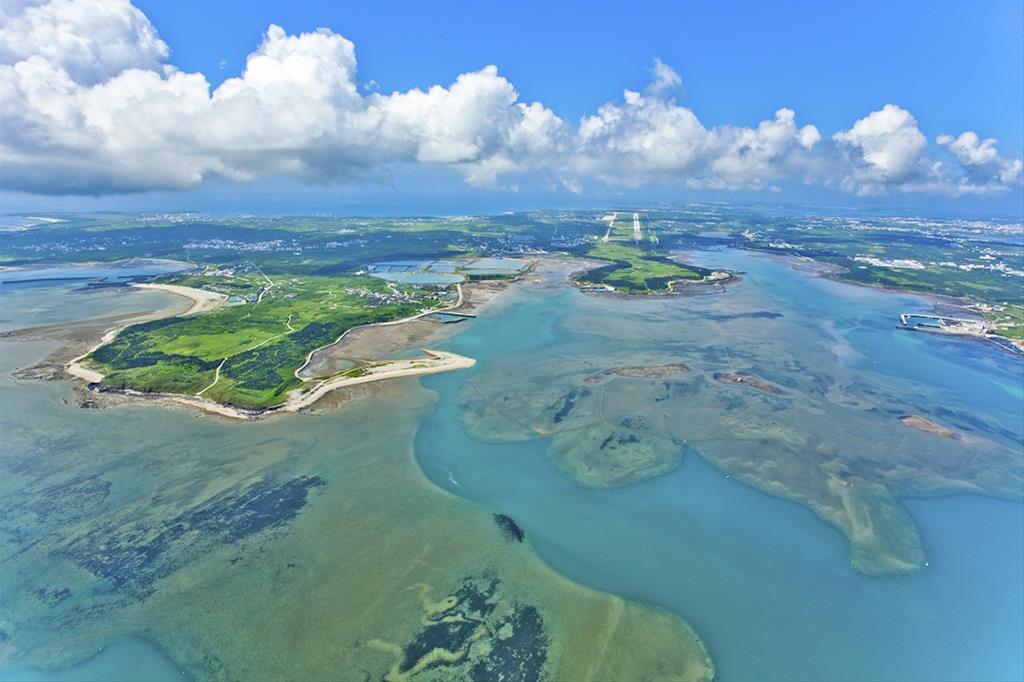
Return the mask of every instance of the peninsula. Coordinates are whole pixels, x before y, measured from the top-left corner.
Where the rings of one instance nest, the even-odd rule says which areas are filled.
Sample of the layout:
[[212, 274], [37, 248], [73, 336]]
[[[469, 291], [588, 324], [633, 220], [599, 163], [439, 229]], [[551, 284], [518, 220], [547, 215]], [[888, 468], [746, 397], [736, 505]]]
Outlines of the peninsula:
[[[325, 278], [298, 274], [270, 277], [254, 264], [250, 269], [210, 268], [165, 282], [134, 283], [137, 287], [161, 290], [190, 299], [193, 306], [182, 315], [153, 317], [139, 324], [109, 329], [95, 347], [67, 364], [67, 373], [88, 382], [95, 390], [132, 396], [165, 399], [235, 418], [250, 418], [273, 412], [302, 410], [335, 388], [395, 378], [443, 372], [472, 366], [474, 360], [453, 353], [424, 349], [425, 357], [375, 360], [325, 375], [304, 372], [314, 354], [342, 341], [350, 331], [431, 319], [440, 326], [439, 314], [470, 316], [456, 311], [465, 304], [463, 276], [448, 274], [436, 281], [405, 281], [388, 276], [356, 274]], [[487, 271], [514, 278], [527, 262], [517, 262], [507, 276], [503, 261], [487, 262]], [[473, 278], [487, 278], [470, 263], [451, 268], [467, 271]]]

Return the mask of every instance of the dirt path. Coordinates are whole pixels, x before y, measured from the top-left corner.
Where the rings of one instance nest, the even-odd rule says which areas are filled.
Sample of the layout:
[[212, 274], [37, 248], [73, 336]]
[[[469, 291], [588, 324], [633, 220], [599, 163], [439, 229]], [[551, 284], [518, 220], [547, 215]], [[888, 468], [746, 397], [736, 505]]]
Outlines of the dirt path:
[[213, 381], [207, 386], [198, 392], [195, 396], [200, 396], [218, 383], [220, 371], [225, 363], [227, 358], [224, 358], [215, 370], [215, 376]]

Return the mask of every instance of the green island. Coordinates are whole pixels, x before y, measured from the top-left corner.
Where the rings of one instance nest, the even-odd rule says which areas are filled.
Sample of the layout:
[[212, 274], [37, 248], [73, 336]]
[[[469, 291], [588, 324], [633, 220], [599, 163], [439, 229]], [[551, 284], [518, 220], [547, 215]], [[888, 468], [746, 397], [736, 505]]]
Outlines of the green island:
[[713, 275], [713, 271], [695, 266], [684, 266], [653, 250], [653, 246], [659, 243], [657, 237], [652, 233], [647, 236], [645, 245], [641, 220], [638, 213], [615, 212], [607, 217], [609, 231], [586, 251], [586, 257], [611, 262], [611, 264], [592, 269], [576, 278], [577, 283], [582, 286], [634, 294], [668, 293], [672, 291], [674, 282], [684, 281], [695, 282], [705, 280]]
[[[677, 251], [716, 247], [735, 247], [795, 257], [841, 281], [949, 296], [967, 309], [953, 314], [985, 320], [985, 332], [1024, 342], [1024, 302], [1020, 297], [1023, 266], [1019, 229], [1014, 223], [777, 215], [709, 204], [634, 211], [542, 211], [484, 216], [386, 218], [262, 217], [212, 217], [189, 214], [140, 215], [109, 213], [79, 214], [8, 235], [0, 260], [9, 266], [30, 267], [55, 262], [172, 259], [192, 264], [191, 274], [158, 278], [157, 282], [221, 294], [226, 304], [206, 314], [151, 321], [125, 329], [111, 343], [94, 351], [82, 364], [103, 376], [103, 387], [190, 395], [250, 410], [279, 406], [303, 381], [294, 375], [309, 353], [355, 326], [398, 319], [450, 304], [456, 296], [450, 287], [422, 282], [458, 273], [463, 281], [514, 276], [499, 269], [466, 267], [475, 259], [520, 258], [527, 254], [579, 257], [607, 263], [576, 276], [579, 289], [646, 295], [671, 293], [678, 283], [720, 282], [731, 275], [675, 261], [668, 256]], [[392, 282], [374, 275], [377, 264], [404, 269]]]
[[295, 374], [312, 350], [332, 342], [352, 327], [404, 318], [454, 302], [449, 292], [398, 285], [373, 277], [319, 277], [276, 275], [271, 279], [253, 271], [239, 273], [230, 268], [216, 270], [217, 274], [203, 274], [167, 279], [168, 284], [228, 294], [227, 303], [207, 313], [155, 320], [129, 327], [85, 358], [85, 365], [102, 373], [104, 387], [201, 396], [220, 403], [247, 408], [264, 408], [285, 402], [288, 391], [303, 383]]
[[[829, 269], [825, 274], [844, 281], [948, 296], [970, 309], [965, 312], [985, 321], [985, 332], [1024, 342], [1024, 304], [1021, 300], [1020, 236], [1012, 224], [852, 218], [777, 216], [709, 205], [600, 213], [584, 211], [532, 212], [475, 217], [419, 218], [215, 218], [191, 215], [82, 214], [11, 235], [0, 259], [8, 265], [25, 266], [66, 261], [163, 258], [185, 261], [194, 266], [192, 274], [158, 278], [157, 282], [222, 294], [225, 304], [206, 314], [151, 321], [125, 329], [109, 344], [97, 349], [81, 364], [102, 375], [104, 388], [196, 396], [248, 410], [281, 406], [303, 381], [295, 375], [310, 351], [331, 342], [351, 327], [399, 319], [451, 304], [456, 296], [450, 287], [423, 284], [421, 279], [458, 272], [463, 281], [514, 276], [499, 270], [466, 268], [473, 259], [521, 257], [525, 254], [556, 254], [607, 262], [575, 277], [580, 289], [644, 295], [671, 293], [678, 283], [714, 282], [731, 276], [668, 258], [673, 251], [720, 245], [783, 254]], [[392, 282], [374, 275], [375, 264], [407, 268]]]

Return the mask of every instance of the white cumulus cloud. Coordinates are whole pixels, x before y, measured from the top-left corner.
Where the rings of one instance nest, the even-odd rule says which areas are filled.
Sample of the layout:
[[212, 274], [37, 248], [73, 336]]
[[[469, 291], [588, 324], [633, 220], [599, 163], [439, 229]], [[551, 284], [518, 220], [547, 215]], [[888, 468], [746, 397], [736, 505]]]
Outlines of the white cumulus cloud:
[[650, 93], [656, 95], [662, 95], [682, 87], [682, 80], [678, 73], [670, 66], [665, 63], [659, 58], [655, 58], [654, 64], [652, 70], [653, 80], [648, 87]]
[[114, 75], [127, 68], [158, 69], [167, 58], [169, 50], [145, 15], [126, 0], [52, 0], [44, 4], [24, 6], [21, 12], [4, 17], [0, 32], [0, 63], [11, 63], [37, 57], [66, 72], [77, 82], [92, 84]]
[[327, 28], [293, 36], [272, 24], [239, 73], [213, 89], [202, 73], [186, 73], [172, 65], [168, 48], [146, 16], [126, 0], [34, 0], [0, 7], [0, 187], [33, 192], [95, 194], [192, 187], [212, 178], [242, 181], [283, 175], [321, 184], [379, 177], [389, 164], [418, 164], [456, 169], [470, 185], [516, 190], [519, 176], [533, 174], [547, 186], [578, 193], [593, 181], [631, 187], [653, 182], [726, 189], [774, 189], [788, 182], [823, 183], [861, 194], [916, 191], [962, 194], [996, 193], [1021, 184], [1021, 161], [999, 154], [995, 141], [970, 132], [936, 138], [949, 162], [929, 157], [928, 141], [909, 112], [891, 103], [825, 140], [814, 125], [798, 125], [795, 111], [783, 107], [755, 126], [705, 125], [691, 109], [677, 102], [683, 80], [671, 66], [655, 58], [651, 82], [569, 125], [542, 103], [521, 101], [517, 90], [493, 65], [460, 74], [450, 84], [386, 93], [375, 81], [359, 86], [355, 45]]
[[1021, 161], [1000, 155], [994, 139], [981, 140], [976, 133], [968, 131], [956, 138], [942, 134], [936, 140], [939, 145], [946, 146], [958, 163], [954, 168], [927, 155], [928, 141], [909, 112], [893, 104], [887, 104], [880, 110], [871, 113], [858, 121], [849, 129], [837, 132], [833, 137], [845, 162], [836, 167], [842, 188], [858, 194], [884, 194], [890, 192], [928, 192], [957, 196], [965, 194], [995, 194], [1020, 184]]
[[1021, 185], [1023, 167], [1022, 160], [1001, 155], [996, 148], [997, 141], [993, 138], [981, 139], [974, 131], [967, 131], [956, 137], [945, 134], [939, 135], [936, 140], [938, 144], [947, 147], [960, 165], [961, 174], [956, 184], [958, 193], [967, 194], [984, 194], [1001, 191], [1002, 188]]
[[[470, 182], [494, 185], [498, 174], [519, 168], [528, 156], [551, 150], [563, 125], [558, 117], [541, 105], [520, 103], [515, 88], [491, 66], [459, 76], [451, 86], [382, 94], [361, 95], [356, 82], [357, 67], [354, 44], [326, 28], [295, 36], [272, 24], [259, 47], [247, 59], [243, 73], [212, 90], [203, 74], [182, 72], [164, 63], [154, 68], [152, 51], [117, 51], [116, 65], [85, 69], [75, 54], [100, 54], [101, 47], [29, 54], [24, 46], [5, 50], [1, 66], [0, 141], [3, 186], [37, 192], [99, 193], [190, 187], [212, 177], [245, 180], [282, 174], [318, 183], [370, 174], [379, 163], [417, 162], [458, 167]], [[42, 7], [29, 7], [11, 25], [42, 9], [67, 31], [79, 26], [78, 44], [90, 43], [91, 25], [76, 23], [82, 9], [58, 0]], [[121, 17], [99, 35], [122, 31], [121, 44], [133, 44], [130, 35], [150, 36], [161, 45], [152, 26], [131, 5], [125, 5], [132, 20], [143, 19], [141, 28]]]
[[855, 122], [851, 128], [837, 132], [833, 136], [850, 165], [842, 179], [844, 189], [862, 194], [872, 194], [883, 193], [887, 187], [921, 181], [927, 176], [930, 170], [923, 154], [927, 146], [927, 139], [918, 128], [915, 118], [907, 111], [893, 104], [887, 104], [880, 110], [871, 113]]
[[821, 138], [815, 126], [797, 127], [793, 110], [780, 109], [773, 120], [763, 121], [755, 128], [727, 126], [706, 128], [692, 111], [670, 99], [648, 96], [627, 90], [622, 104], [605, 103], [595, 115], [586, 117], [580, 122], [573, 166], [575, 173], [596, 176], [606, 182], [636, 186], [650, 181], [681, 180], [694, 187], [759, 189], [771, 181], [802, 173], [811, 165], [810, 151]]

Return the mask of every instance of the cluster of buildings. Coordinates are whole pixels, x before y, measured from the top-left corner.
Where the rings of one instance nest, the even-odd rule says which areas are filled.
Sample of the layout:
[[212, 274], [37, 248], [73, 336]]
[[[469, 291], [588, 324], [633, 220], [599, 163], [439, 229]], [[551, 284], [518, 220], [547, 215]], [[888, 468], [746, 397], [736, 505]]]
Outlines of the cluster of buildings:
[[900, 269], [924, 269], [927, 267], [917, 260], [907, 259], [886, 259], [874, 257], [860, 256], [856, 256], [852, 259], [857, 262], [866, 263], [878, 267], [884, 267]]
[[[965, 271], [981, 270], [1001, 272], [1006, 275], [1019, 277], [1024, 276], [1024, 271], [1012, 268], [1003, 262], [977, 263], [957, 263], [950, 261], [936, 263], [940, 266], [955, 268]], [[994, 260], [994, 257], [989, 257], [982, 255], [981, 260]]]
[[517, 234], [496, 236], [489, 236], [485, 238], [472, 238], [455, 242], [454, 246], [467, 251], [473, 251], [495, 257], [512, 257], [520, 255], [525, 252], [543, 252], [543, 250], [536, 247], [536, 239], [533, 235]]
[[[390, 305], [415, 304], [421, 303], [421, 297], [411, 291], [405, 291], [390, 286], [387, 291], [376, 291], [361, 287], [344, 288], [345, 293], [351, 295], [356, 296], [368, 302], [375, 307]], [[414, 287], [418, 290], [421, 287]]]
[[549, 248], [556, 250], [572, 250], [582, 246], [588, 243], [588, 235], [579, 235], [577, 236], [561, 236], [552, 238], [549, 242]]
[[999, 272], [1005, 275], [1019, 277], [1024, 276], [1024, 271], [1015, 269], [1000, 261], [994, 263], [995, 257], [987, 255], [981, 255], [980, 260], [991, 261], [983, 263], [958, 263], [954, 261], [944, 261], [928, 264], [912, 259], [888, 259], [865, 256], [855, 256], [852, 260], [879, 267], [884, 267], [900, 269], [925, 269], [930, 265], [957, 269], [963, 271], [986, 271]]
[[781, 249], [794, 250], [799, 248], [797, 245], [780, 240], [773, 240], [769, 238], [765, 238], [758, 234], [748, 229], [740, 234], [748, 241], [759, 241], [766, 246], [775, 249]]
[[192, 241], [183, 245], [185, 250], [227, 250], [243, 252], [279, 252], [283, 251], [296, 252], [301, 251], [302, 248], [296, 240], [285, 241], [280, 239], [261, 241], [246, 241], [215, 239], [209, 239], [200, 241]]

